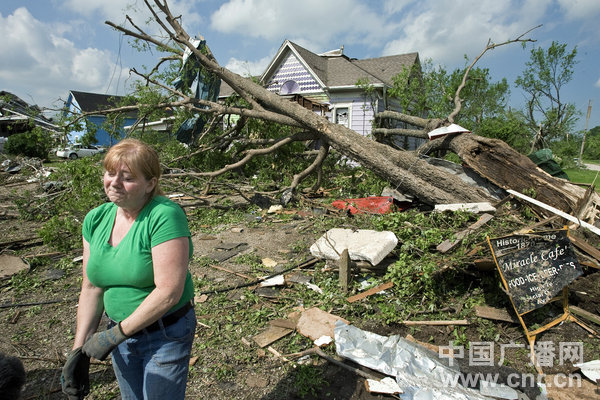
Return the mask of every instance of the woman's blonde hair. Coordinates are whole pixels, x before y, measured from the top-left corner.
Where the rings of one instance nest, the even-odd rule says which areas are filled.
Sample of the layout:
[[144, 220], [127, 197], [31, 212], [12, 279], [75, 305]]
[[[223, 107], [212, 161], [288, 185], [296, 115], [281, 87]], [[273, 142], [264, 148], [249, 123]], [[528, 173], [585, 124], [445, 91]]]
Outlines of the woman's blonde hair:
[[156, 177], [156, 184], [153, 190], [150, 194], [150, 198], [154, 196], [163, 194], [159, 184], [159, 179], [161, 175], [161, 168], [159, 158], [157, 152], [147, 144], [137, 139], [124, 139], [117, 144], [111, 147], [104, 158], [103, 163], [104, 170], [114, 174], [120, 165], [126, 165], [135, 177], [140, 175], [149, 180]]

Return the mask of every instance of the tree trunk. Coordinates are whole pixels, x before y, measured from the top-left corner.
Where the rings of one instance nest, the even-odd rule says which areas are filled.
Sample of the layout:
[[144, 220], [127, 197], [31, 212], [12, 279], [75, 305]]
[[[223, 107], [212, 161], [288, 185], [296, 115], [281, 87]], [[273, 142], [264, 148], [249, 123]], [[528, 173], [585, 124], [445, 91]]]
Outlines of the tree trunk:
[[501, 140], [482, 137], [470, 134], [462, 134], [454, 137], [449, 141], [449, 148], [456, 153], [467, 166], [496, 185], [504, 189], [511, 189], [525, 194], [529, 193], [530, 197], [585, 220], [594, 220], [597, 208], [600, 203], [600, 196], [595, 191], [590, 193], [584, 188], [563, 179], [554, 177], [539, 168], [527, 157], [517, 152]]

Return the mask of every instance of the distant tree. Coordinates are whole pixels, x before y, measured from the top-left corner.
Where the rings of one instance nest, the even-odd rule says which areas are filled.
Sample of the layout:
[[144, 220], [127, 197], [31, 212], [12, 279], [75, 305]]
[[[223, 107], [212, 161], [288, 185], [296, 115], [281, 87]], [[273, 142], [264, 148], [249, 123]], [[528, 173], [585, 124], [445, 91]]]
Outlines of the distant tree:
[[84, 123], [86, 127], [84, 135], [80, 137], [79, 141], [83, 146], [87, 146], [96, 144], [97, 142], [96, 131], [97, 133], [98, 128], [95, 124], [88, 122], [90, 121], [85, 120]]
[[560, 139], [568, 139], [571, 132], [578, 118], [578, 114], [574, 104], [566, 102], [561, 97], [563, 87], [571, 81], [577, 61], [577, 47], [569, 51], [565, 45], [554, 41], [547, 50], [538, 47], [531, 50], [530, 59], [526, 64], [526, 68], [520, 76], [516, 79], [515, 84], [527, 94], [528, 98], [524, 114], [530, 131], [535, 135], [531, 147], [531, 151], [548, 146], [549, 141]]
[[596, 126], [588, 131], [587, 135], [590, 137], [600, 136], [600, 126]]
[[590, 160], [600, 160], [600, 126], [596, 126], [588, 131], [586, 134], [585, 150], [584, 148], [583, 158]]

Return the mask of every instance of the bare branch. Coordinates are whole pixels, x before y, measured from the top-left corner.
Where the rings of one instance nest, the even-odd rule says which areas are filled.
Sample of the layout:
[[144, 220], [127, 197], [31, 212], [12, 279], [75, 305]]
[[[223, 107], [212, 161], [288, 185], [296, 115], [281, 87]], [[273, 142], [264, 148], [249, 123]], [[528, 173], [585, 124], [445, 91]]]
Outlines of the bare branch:
[[461, 83], [457, 89], [454, 98], [455, 107], [454, 109], [447, 118], [450, 123], [454, 123], [454, 119], [459, 113], [461, 109], [462, 105], [462, 101], [460, 95], [461, 90], [465, 87], [467, 79], [469, 73], [473, 67], [477, 62], [488, 50], [492, 50], [498, 47], [508, 44], [518, 42], [524, 43], [529, 42], [535, 42], [535, 40], [527, 38], [523, 38], [526, 34], [537, 28], [541, 27], [543, 25], [539, 25], [535, 27], [530, 29], [516, 38], [514, 39], [510, 39], [504, 42], [498, 44], [491, 42], [491, 39], [489, 39], [487, 44], [483, 51], [479, 54], [467, 68], [463, 76]]
[[293, 180], [290, 186], [290, 190], [295, 190], [302, 180], [315, 170], [321, 167], [324, 161], [329, 153], [329, 145], [324, 142], [319, 150], [319, 154], [315, 159], [312, 164], [299, 174], [294, 175]]
[[301, 132], [289, 137], [283, 138], [273, 145], [267, 148], [261, 149], [252, 149], [247, 151], [245, 157], [236, 163], [230, 164], [217, 171], [205, 172], [189, 172], [181, 174], [173, 174], [165, 175], [165, 177], [193, 176], [202, 177], [214, 177], [222, 175], [227, 172], [241, 167], [249, 162], [255, 156], [268, 154], [273, 152], [283, 146], [296, 141], [304, 141], [318, 138], [314, 133], [305, 132]]

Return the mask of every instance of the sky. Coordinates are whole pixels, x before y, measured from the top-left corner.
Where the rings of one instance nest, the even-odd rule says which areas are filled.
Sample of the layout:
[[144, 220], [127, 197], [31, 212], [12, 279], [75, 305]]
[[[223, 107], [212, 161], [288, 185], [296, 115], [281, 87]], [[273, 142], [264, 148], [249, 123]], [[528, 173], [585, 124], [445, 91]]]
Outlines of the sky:
[[[515, 79], [524, 71], [533, 46], [547, 49], [553, 41], [566, 44], [569, 51], [577, 47], [577, 62], [573, 78], [561, 91], [562, 101], [575, 104], [581, 116], [575, 130], [584, 131], [589, 103], [592, 107], [587, 129], [600, 125], [600, 31], [596, 28], [600, 15], [600, 0], [590, 0], [305, 0], [301, 1], [283, 0], [167, 0], [173, 14], [180, 15], [183, 26], [190, 35], [202, 35], [221, 66], [245, 76], [262, 74], [284, 41], [288, 39], [315, 53], [320, 53], [344, 46], [344, 55], [360, 59], [414, 52], [418, 52], [421, 60], [428, 59], [450, 71], [465, 66], [465, 59], [474, 60], [489, 42], [500, 43], [517, 37], [539, 25], [525, 36], [535, 41], [524, 48], [519, 44], [506, 45], [487, 52], [475, 65], [481, 68], [488, 68], [494, 81], [506, 78], [511, 86], [510, 106], [522, 110], [526, 95], [514, 85]], [[146, 25], [149, 15], [143, 0], [1, 0], [0, 5], [0, 90], [11, 92], [30, 104], [51, 108], [60, 108], [71, 90], [117, 95], [127, 94], [134, 78], [129, 68], [153, 67], [161, 54], [139, 52], [132, 47], [131, 40], [104, 23], [110, 21], [119, 25], [126, 23], [127, 14], [138, 26], [156, 35], [156, 25]]]

